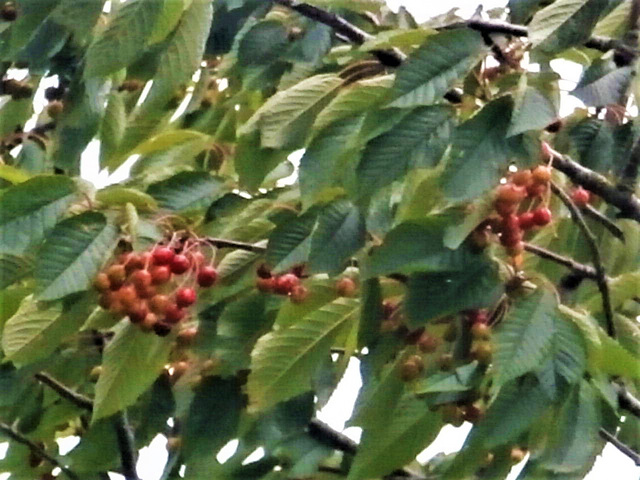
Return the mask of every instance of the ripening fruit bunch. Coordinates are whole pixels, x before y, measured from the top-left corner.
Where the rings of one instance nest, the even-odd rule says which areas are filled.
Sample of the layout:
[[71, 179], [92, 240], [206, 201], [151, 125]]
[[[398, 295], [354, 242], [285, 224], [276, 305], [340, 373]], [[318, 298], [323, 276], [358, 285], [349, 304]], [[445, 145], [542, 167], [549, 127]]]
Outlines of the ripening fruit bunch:
[[206, 264], [204, 255], [199, 251], [199, 245], [186, 243], [183, 247], [175, 248], [169, 245], [157, 245], [148, 251], [123, 253], [117, 260], [97, 275], [94, 281], [94, 286], [101, 294], [99, 303], [101, 307], [117, 315], [126, 315], [132, 323], [139, 325], [142, 330], [155, 332], [159, 336], [167, 336], [174, 327], [185, 319], [189, 309], [197, 300], [197, 287], [208, 288], [216, 283], [218, 276], [216, 269], [211, 265]]
[[304, 302], [309, 294], [308, 289], [300, 282], [303, 275], [304, 266], [294, 267], [290, 272], [278, 275], [273, 275], [271, 269], [262, 263], [257, 270], [256, 287], [261, 291], [267, 293], [273, 293], [280, 295], [287, 296], [292, 303], [298, 304]]
[[[500, 236], [500, 242], [505, 248], [508, 254], [514, 258], [520, 256], [524, 250], [523, 236], [525, 232], [534, 228], [548, 225], [552, 219], [552, 213], [543, 200], [548, 190], [551, 177], [551, 168], [542, 164], [531, 170], [521, 170], [512, 174], [505, 183], [500, 185], [495, 192], [494, 208], [500, 218], [497, 225], [497, 229]], [[526, 210], [520, 208], [527, 204]]]

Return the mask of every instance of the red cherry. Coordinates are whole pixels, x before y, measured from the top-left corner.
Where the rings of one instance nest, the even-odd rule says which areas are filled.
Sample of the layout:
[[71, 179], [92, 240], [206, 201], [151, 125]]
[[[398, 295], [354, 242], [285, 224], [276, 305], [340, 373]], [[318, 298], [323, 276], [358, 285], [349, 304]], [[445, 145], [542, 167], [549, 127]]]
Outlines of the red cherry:
[[350, 277], [345, 277], [341, 279], [336, 283], [336, 289], [339, 296], [346, 297], [350, 297], [354, 296], [357, 290], [357, 287], [355, 283]]
[[132, 283], [137, 289], [141, 290], [151, 285], [153, 280], [152, 274], [146, 270], [137, 270], [131, 274], [130, 279]]
[[308, 296], [309, 292], [307, 288], [302, 285], [296, 285], [291, 291], [289, 295], [290, 301], [295, 304], [300, 304], [304, 302]]
[[548, 188], [548, 184], [544, 183], [533, 183], [527, 187], [527, 195], [531, 198], [537, 198], [542, 197], [546, 193]]
[[540, 165], [533, 169], [532, 173], [533, 183], [544, 184], [548, 183], [551, 179], [551, 170], [548, 166]]
[[272, 275], [271, 270], [265, 263], [259, 265], [256, 271], [257, 276], [262, 279], [267, 279], [272, 278]]
[[198, 271], [197, 278], [197, 282], [199, 286], [204, 287], [209, 287], [213, 286], [216, 282], [218, 277], [218, 273], [214, 267], [210, 266], [204, 266]]
[[166, 265], [170, 264], [175, 255], [172, 249], [165, 247], [156, 247], [152, 253], [153, 262], [157, 265]]
[[192, 264], [196, 266], [198, 266], [202, 265], [205, 260], [205, 259], [204, 255], [200, 252], [199, 251], [195, 251], [195, 252], [189, 254], [190, 259]]
[[550, 223], [552, 219], [552, 213], [547, 207], [539, 208], [533, 212], [533, 217], [534, 223], [538, 226], [544, 226]]
[[275, 283], [275, 292], [279, 294], [286, 295], [292, 292], [293, 288], [299, 285], [300, 281], [296, 275], [292, 274], [285, 274], [276, 278]]
[[135, 287], [132, 285], [124, 285], [121, 289], [117, 291], [117, 297], [124, 306], [124, 307], [129, 308], [133, 306], [139, 299]]
[[487, 310], [483, 309], [478, 309], [472, 310], [467, 311], [467, 316], [468, 320], [472, 323], [487, 323], [489, 318], [488, 319], [488, 314]]
[[109, 291], [111, 283], [107, 274], [101, 271], [95, 278], [93, 284], [95, 289], [101, 292]]
[[195, 290], [191, 288], [182, 288], [177, 291], [176, 296], [176, 302], [179, 307], [187, 307], [193, 305], [196, 301], [197, 296]]
[[522, 231], [518, 230], [516, 231], [503, 232], [500, 237], [500, 242], [503, 246], [508, 247], [513, 247], [522, 241]]
[[128, 258], [127, 262], [125, 266], [127, 273], [130, 273], [145, 267], [145, 263], [146, 259], [144, 254], [137, 254], [131, 253]]
[[152, 284], [156, 285], [160, 285], [165, 283], [169, 281], [171, 277], [171, 271], [169, 267], [165, 265], [157, 265], [152, 267], [151, 268], [150, 273], [152, 277]]
[[531, 184], [533, 180], [532, 178], [532, 174], [530, 170], [521, 170], [516, 172], [510, 177], [510, 181], [517, 186], [526, 187]]
[[518, 203], [513, 203], [496, 200], [494, 203], [494, 208], [498, 214], [502, 217], [515, 214], [518, 208]]
[[524, 252], [524, 244], [521, 240], [520, 242], [518, 242], [513, 245], [507, 246], [506, 251], [508, 255], [512, 257], [516, 257], [520, 255]]
[[185, 318], [186, 314], [185, 310], [181, 308], [177, 305], [171, 302], [167, 307], [165, 313], [165, 321], [170, 324], [175, 324], [179, 322]]
[[572, 191], [571, 197], [576, 206], [581, 208], [586, 206], [590, 202], [591, 195], [589, 191], [581, 187], [578, 187]]
[[127, 311], [129, 318], [132, 323], [138, 323], [142, 322], [146, 318], [149, 313], [148, 305], [143, 301], [139, 301]]
[[182, 274], [189, 270], [191, 266], [191, 262], [187, 256], [180, 254], [176, 254], [173, 258], [170, 264], [170, 268], [172, 273], [177, 274]]
[[266, 278], [262, 278], [258, 277], [256, 280], [256, 285], [259, 291], [264, 292], [273, 292], [275, 288], [275, 277]]
[[142, 299], [147, 299], [152, 297], [157, 294], [157, 289], [152, 285], [147, 285], [149, 286], [140, 287], [136, 287], [136, 292], [137, 290], [138, 296]]
[[521, 214], [520, 214], [518, 218], [519, 225], [520, 229], [524, 230], [528, 230], [534, 227], [535, 225], [533, 212], [525, 212]]
[[507, 235], [519, 233], [521, 229], [519, 222], [519, 217], [515, 215], [510, 215], [503, 217], [502, 226], [501, 224], [502, 230], [501, 228], [502, 233]]

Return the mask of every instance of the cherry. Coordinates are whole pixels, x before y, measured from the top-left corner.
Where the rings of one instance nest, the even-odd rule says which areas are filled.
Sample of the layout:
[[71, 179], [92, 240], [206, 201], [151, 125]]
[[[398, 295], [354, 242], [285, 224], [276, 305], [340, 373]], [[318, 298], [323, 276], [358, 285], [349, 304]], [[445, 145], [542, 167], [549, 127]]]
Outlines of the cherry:
[[511, 182], [516, 185], [522, 187], [526, 187], [530, 185], [533, 181], [532, 172], [528, 170], [520, 170], [514, 173], [510, 178]]
[[127, 273], [130, 273], [144, 268], [145, 266], [146, 259], [144, 254], [130, 254], [125, 265]]
[[152, 284], [156, 285], [160, 285], [168, 282], [171, 278], [171, 271], [169, 267], [165, 265], [158, 265], [151, 267], [150, 273], [152, 277]]
[[205, 259], [204, 255], [200, 252], [196, 251], [189, 254], [190, 259], [192, 264], [196, 266], [200, 266], [204, 263]]
[[204, 287], [209, 287], [213, 286], [216, 282], [218, 277], [218, 273], [214, 267], [210, 266], [204, 266], [198, 271], [197, 278], [197, 282], [199, 286]]
[[528, 230], [534, 227], [535, 225], [533, 212], [524, 212], [518, 216], [518, 221], [520, 229], [524, 230]]
[[538, 226], [543, 226], [547, 225], [551, 222], [552, 218], [552, 213], [549, 209], [545, 207], [537, 208], [533, 213], [533, 217], [534, 223]]
[[132, 283], [137, 289], [141, 290], [151, 285], [153, 280], [152, 274], [146, 270], [135, 270], [131, 275], [130, 279]]
[[182, 274], [189, 270], [191, 266], [191, 262], [187, 256], [181, 254], [177, 254], [172, 258], [170, 265], [171, 272], [175, 274]]
[[423, 333], [417, 342], [417, 346], [420, 351], [424, 353], [431, 353], [435, 352], [440, 343], [439, 339], [436, 337], [427, 333]]
[[489, 338], [491, 333], [491, 327], [485, 323], [474, 323], [471, 328], [471, 334], [473, 338], [481, 340], [485, 340]]
[[480, 420], [484, 417], [484, 410], [477, 406], [473, 404], [468, 404], [463, 409], [463, 419], [473, 424], [477, 423]]
[[502, 217], [515, 214], [518, 207], [517, 203], [506, 202], [497, 200], [494, 204], [494, 208], [497, 213]]
[[[182, 376], [187, 370], [189, 366], [189, 363], [185, 361], [180, 361], [170, 365], [173, 369], [172, 377], [176, 380]], [[179, 439], [179, 437], [178, 437], [174, 437], [172, 438]]]
[[275, 292], [279, 294], [286, 295], [292, 292], [293, 288], [299, 285], [300, 281], [296, 275], [292, 274], [285, 274], [276, 278], [275, 285]]
[[444, 371], [448, 371], [452, 369], [454, 364], [454, 362], [453, 355], [449, 353], [445, 353], [436, 359], [436, 362], [441, 370]]
[[179, 307], [187, 307], [193, 305], [196, 301], [197, 296], [195, 290], [191, 288], [180, 288], [176, 293], [176, 302]]
[[9, 3], [2, 6], [0, 10], [0, 18], [5, 21], [10, 22], [17, 20], [18, 13], [17, 8]]
[[538, 198], [543, 196], [547, 191], [549, 185], [542, 183], [533, 183], [527, 187], [527, 195], [532, 198]]
[[540, 165], [533, 169], [532, 174], [533, 183], [544, 184], [548, 183], [551, 179], [551, 170], [548, 166]]
[[473, 346], [470, 352], [471, 357], [476, 360], [481, 364], [486, 364], [490, 363], [493, 354], [493, 350], [490, 344], [485, 342], [477, 344]]
[[99, 306], [106, 310], [110, 310], [112, 305], [116, 300], [115, 296], [115, 292], [111, 291], [106, 291], [100, 295], [98, 303]]
[[401, 364], [399, 373], [402, 380], [406, 382], [411, 381], [417, 379], [424, 369], [424, 362], [420, 356], [416, 355], [412, 355]]
[[136, 290], [138, 294], [138, 296], [142, 299], [147, 299], [152, 297], [157, 294], [157, 290], [153, 285], [150, 285], [142, 287], [137, 287]]
[[106, 272], [109, 279], [111, 283], [111, 289], [116, 290], [120, 288], [124, 283], [126, 279], [126, 272], [125, 267], [121, 264], [114, 264], [109, 267]]
[[526, 196], [526, 188], [516, 185], [512, 183], [507, 183], [498, 186], [496, 190], [496, 202], [502, 202], [507, 203], [516, 204], [523, 200]]
[[576, 206], [581, 208], [586, 206], [589, 202], [591, 198], [591, 193], [587, 190], [581, 187], [576, 187], [571, 194], [571, 198]]
[[165, 321], [171, 324], [175, 324], [179, 322], [185, 318], [186, 314], [185, 310], [181, 308], [176, 304], [170, 302], [165, 311]]
[[341, 279], [336, 283], [336, 289], [339, 296], [344, 297], [353, 297], [357, 291], [357, 287], [355, 283], [350, 277], [345, 277]]
[[262, 292], [273, 292], [275, 288], [275, 281], [276, 281], [275, 277], [264, 278], [258, 277], [256, 280], [256, 287]]
[[503, 246], [508, 247], [514, 247], [522, 242], [522, 233], [521, 229], [516, 231], [507, 231], [502, 233], [500, 237], [500, 241]]
[[93, 284], [95, 289], [101, 292], [109, 291], [111, 283], [107, 274], [101, 271], [95, 278]]
[[[521, 255], [524, 251], [524, 243], [521, 241], [509, 246], [507, 246], [506, 249], [507, 254], [512, 257], [517, 257]], [[521, 264], [521, 260], [518, 260], [518, 264]]]
[[163, 315], [167, 309], [170, 303], [170, 298], [166, 295], [158, 294], [154, 296], [149, 300], [149, 307], [151, 311], [159, 315]]
[[152, 252], [153, 262], [157, 265], [166, 265], [170, 264], [173, 259], [175, 255], [173, 249], [166, 247], [156, 247]]
[[384, 301], [382, 305], [382, 308], [383, 318], [388, 319], [392, 316], [395, 311], [396, 311], [397, 307], [395, 304], [389, 301]]
[[479, 323], [483, 324], [487, 323], [489, 319], [487, 310], [483, 309], [473, 309], [475, 310], [470, 310], [466, 312], [469, 321], [474, 324]]
[[289, 295], [290, 301], [295, 304], [300, 304], [304, 302], [308, 296], [309, 292], [307, 288], [302, 285], [296, 285], [291, 291]]
[[132, 285], [124, 285], [121, 289], [117, 291], [117, 298], [120, 300], [124, 307], [129, 308], [133, 306], [139, 299], [135, 287]]
[[133, 323], [139, 323], [143, 322], [149, 313], [149, 309], [145, 301], [139, 301], [131, 308], [127, 311], [130, 321]]
[[501, 225], [502, 229], [502, 233], [507, 235], [511, 235], [519, 233], [520, 231], [519, 217], [515, 215], [509, 215], [504, 217]]
[[154, 327], [158, 322], [158, 316], [153, 313], [148, 313], [147, 315], [142, 321], [139, 325], [142, 331], [150, 332], [153, 331]]

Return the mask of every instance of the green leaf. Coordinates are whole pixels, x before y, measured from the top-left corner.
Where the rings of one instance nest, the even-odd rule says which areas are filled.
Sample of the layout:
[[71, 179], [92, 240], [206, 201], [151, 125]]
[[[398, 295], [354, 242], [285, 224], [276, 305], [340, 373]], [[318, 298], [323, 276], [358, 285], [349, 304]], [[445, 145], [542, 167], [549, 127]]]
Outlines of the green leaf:
[[268, 174], [274, 170], [279, 165], [286, 161], [288, 156], [288, 152], [260, 147], [259, 131], [255, 131], [238, 139], [235, 158], [234, 159], [234, 167], [240, 178], [240, 185], [250, 191], [254, 191], [258, 190], [265, 180]]
[[610, 169], [615, 146], [614, 131], [612, 126], [609, 122], [595, 118], [587, 118], [571, 128], [568, 133], [570, 141], [577, 154], [577, 160], [586, 167], [600, 171], [606, 171]]
[[580, 45], [588, 39], [601, 14], [608, 4], [608, 0], [557, 0], [535, 14], [529, 26], [529, 38], [533, 46], [548, 52], [558, 52], [574, 46]]
[[365, 278], [393, 273], [403, 273], [408, 274], [421, 272], [436, 273], [464, 272], [473, 264], [483, 258], [471, 250], [466, 244], [455, 250], [444, 247], [444, 237], [447, 227], [457, 220], [456, 215], [433, 215], [422, 220], [401, 223], [388, 233], [382, 245], [373, 250], [364, 267], [364, 274]]
[[445, 194], [450, 200], [461, 201], [473, 199], [498, 184], [499, 180], [505, 173], [508, 166], [516, 157], [527, 158], [526, 152], [522, 150], [521, 139], [517, 137], [506, 138], [511, 120], [513, 101], [510, 96], [503, 96], [487, 104], [474, 116], [459, 126], [454, 133], [451, 157], [446, 166], [442, 181]]
[[212, 200], [221, 196], [226, 190], [222, 181], [205, 172], [181, 172], [165, 180], [153, 184], [148, 187], [147, 193], [157, 200], [161, 208], [176, 211], [198, 209], [209, 205]]
[[254, 114], [238, 131], [239, 137], [259, 128], [261, 136], [261, 145], [266, 148], [270, 148], [294, 150], [303, 146], [316, 116], [328, 103], [335, 95], [344, 81], [335, 74], [322, 74], [304, 80], [287, 90], [276, 93], [261, 107]]
[[8, 254], [0, 254], [0, 290], [5, 288], [31, 274], [34, 267], [34, 263], [32, 257], [24, 257]]
[[52, 228], [59, 218], [76, 198], [76, 188], [74, 182], [69, 178], [61, 176], [40, 176], [9, 188], [4, 192], [1, 199], [2, 203], [0, 210], [0, 253], [8, 253], [19, 254], [23, 252], [32, 244], [42, 239], [48, 230]]
[[313, 128], [319, 131], [336, 122], [347, 117], [350, 117], [373, 109], [380, 105], [387, 97], [394, 79], [393, 75], [385, 75], [385, 76], [363, 79], [345, 86], [318, 116]]
[[588, 106], [594, 106], [599, 107], [619, 103], [625, 98], [635, 74], [635, 68], [631, 66], [618, 67], [611, 57], [607, 59], [596, 59], [583, 73], [580, 80], [571, 94], [581, 100]]
[[415, 106], [432, 104], [439, 100], [453, 85], [466, 75], [487, 52], [487, 47], [479, 33], [468, 29], [457, 29], [430, 36], [422, 46], [411, 54], [407, 61], [397, 70], [395, 83], [392, 90], [393, 101], [390, 106], [406, 108]]
[[84, 322], [95, 302], [95, 298], [87, 295], [75, 302], [68, 308], [63, 309], [61, 304], [40, 304], [30, 295], [23, 300], [18, 311], [6, 322], [2, 337], [2, 348], [7, 358], [16, 364], [27, 364], [45, 358], [55, 351], [65, 338], [77, 332]]
[[376, 12], [380, 10], [384, 6], [384, 2], [381, 0], [311, 0], [305, 3], [323, 8], [331, 7], [348, 9], [359, 13], [371, 11]]
[[118, 231], [116, 227], [108, 222], [103, 214], [95, 212], [87, 212], [62, 221], [49, 233], [45, 242], [38, 255], [35, 275], [37, 284], [37, 299], [42, 300], [54, 300], [75, 292], [86, 290], [114, 247], [118, 236]]
[[300, 162], [299, 180], [303, 206], [307, 208], [318, 202], [330, 200], [344, 192], [345, 177], [361, 147], [360, 131], [364, 122], [364, 116], [355, 116], [339, 120], [320, 131], [312, 141], [306, 150]]
[[210, 30], [213, 12], [213, 3], [207, 0], [191, 0], [191, 4], [183, 14], [181, 19], [158, 63], [158, 70], [154, 78], [154, 83], [145, 104], [152, 106], [168, 101], [174, 96], [176, 91], [190, 81], [196, 70], [200, 67], [205, 49], [205, 44]]
[[305, 285], [309, 291], [308, 297], [302, 303], [284, 302], [280, 305], [275, 323], [276, 328], [285, 328], [293, 325], [303, 318], [320, 308], [332, 302], [338, 297], [335, 282], [335, 280], [318, 277], [313, 277], [305, 281]]
[[98, 34], [88, 49], [86, 55], [86, 64], [84, 72], [85, 77], [100, 77], [113, 73], [132, 64], [144, 51], [141, 47], [145, 45], [154, 29], [155, 22], [163, 7], [164, 2], [153, 0], [134, 0], [122, 5], [110, 20], [106, 28]]
[[240, 41], [237, 55], [239, 64], [244, 66], [265, 65], [274, 61], [280, 57], [286, 49], [289, 43], [287, 28], [280, 21], [272, 20], [264, 20], [255, 25], [244, 35]]
[[[509, 381], [537, 368], [547, 356], [554, 340], [554, 324], [556, 320], [556, 301], [552, 293], [542, 291], [534, 293], [520, 300], [513, 305], [495, 334], [495, 352], [493, 357], [496, 374], [496, 383], [501, 386]], [[563, 321], [560, 317], [557, 321]]]
[[358, 250], [364, 246], [366, 234], [364, 219], [358, 208], [346, 200], [339, 200], [324, 207], [319, 216], [311, 241], [309, 256], [309, 267], [312, 272], [317, 273], [325, 272], [334, 275], [344, 270], [345, 264], [351, 255], [355, 254]]
[[140, 210], [145, 211], [157, 210], [158, 206], [156, 200], [150, 195], [133, 188], [124, 187], [119, 185], [113, 185], [96, 192], [96, 200], [101, 203], [109, 207], [120, 206], [131, 204]]
[[307, 261], [311, 246], [311, 236], [316, 227], [318, 219], [318, 210], [312, 210], [292, 220], [281, 225], [274, 230], [270, 237], [266, 255], [266, 260], [272, 267], [276, 273], [285, 271], [296, 265]]
[[21, 169], [8, 165], [0, 165], [0, 179], [3, 179], [13, 184], [22, 183], [30, 179], [32, 177], [28, 173]]
[[101, 123], [99, 132], [100, 146], [100, 166], [110, 168], [112, 171], [127, 159], [116, 155], [120, 143], [124, 137], [125, 131], [127, 124], [127, 116], [125, 102], [123, 93], [117, 92], [113, 92], [109, 94], [104, 116]]
[[457, 392], [468, 391], [476, 387], [482, 377], [481, 368], [476, 360], [471, 363], [458, 368], [453, 373], [439, 372], [417, 381], [413, 389], [414, 393], [419, 394], [423, 394], [449, 392]]
[[602, 447], [602, 442], [598, 433], [602, 422], [600, 405], [595, 391], [584, 379], [573, 391], [570, 397], [566, 399], [562, 409], [556, 419], [556, 429], [551, 434], [551, 439], [540, 460], [540, 464], [545, 468], [560, 473], [581, 472], [585, 466], [590, 464]]
[[598, 23], [593, 31], [593, 35], [617, 38], [622, 38], [624, 34], [628, 31], [631, 6], [630, 2], [622, 2], [603, 18]]
[[167, 38], [180, 22], [184, 10], [191, 2], [191, 0], [173, 0], [164, 2], [163, 10], [159, 15], [155, 23], [154, 29], [148, 41], [149, 46], [150, 45], [161, 42]]
[[316, 311], [293, 326], [273, 332], [262, 337], [258, 342], [252, 353], [252, 364], [247, 385], [251, 411], [263, 411], [278, 403], [310, 390], [312, 376], [322, 359], [329, 355], [331, 343], [344, 327], [356, 319], [360, 303], [351, 299], [340, 298]]
[[418, 274], [411, 275], [408, 282], [405, 308], [407, 313], [409, 325], [413, 327], [424, 326], [428, 321], [441, 316], [453, 314], [461, 310], [487, 307], [497, 301], [503, 293], [504, 288], [499, 276], [497, 266], [492, 262], [485, 260], [467, 264], [467, 268], [461, 272]]
[[[378, 478], [412, 461], [416, 455], [432, 442], [442, 427], [442, 421], [439, 413], [430, 411], [426, 404], [410, 394], [404, 396], [393, 411], [389, 411], [384, 415], [379, 417], [376, 425], [363, 431], [362, 439], [347, 478], [351, 480]], [[393, 418], [392, 422], [387, 420]]]
[[359, 195], [368, 198], [381, 188], [406, 175], [408, 169], [414, 166], [431, 167], [441, 158], [437, 156], [433, 158], [432, 150], [436, 150], [430, 144], [433, 138], [445, 138], [449, 136], [450, 130], [450, 122], [453, 111], [450, 107], [442, 105], [436, 105], [416, 109], [405, 117], [389, 131], [369, 142], [364, 151], [356, 172], [359, 186]]
[[92, 422], [111, 415], [133, 404], [141, 394], [145, 392], [153, 383], [167, 362], [172, 346], [172, 337], [159, 337], [153, 334], [142, 332], [138, 326], [125, 321], [116, 326], [116, 333], [104, 349], [102, 371], [96, 386]]
[[383, 296], [380, 281], [377, 277], [373, 277], [362, 282], [360, 287], [361, 293], [361, 316], [359, 324], [358, 341], [358, 346], [361, 348], [365, 346], [370, 345], [378, 338], [383, 317]]
[[509, 128], [507, 134], [508, 138], [531, 130], [538, 130], [543, 128], [557, 118], [558, 112], [556, 108], [552, 102], [544, 92], [533, 86], [527, 86], [527, 75], [522, 75], [518, 90], [515, 97], [514, 107]]
[[186, 461], [209, 456], [216, 452], [230, 440], [235, 437], [244, 403], [240, 380], [236, 377], [226, 378], [208, 376], [196, 387], [195, 395], [190, 405], [182, 434], [183, 442], [182, 454]]

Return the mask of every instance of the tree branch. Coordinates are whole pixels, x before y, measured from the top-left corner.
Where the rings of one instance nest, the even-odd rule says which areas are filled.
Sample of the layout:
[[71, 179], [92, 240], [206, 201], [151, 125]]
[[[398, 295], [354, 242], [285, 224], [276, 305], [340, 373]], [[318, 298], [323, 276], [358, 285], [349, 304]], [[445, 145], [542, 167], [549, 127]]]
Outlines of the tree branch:
[[614, 236], [623, 242], [625, 242], [625, 238], [624, 233], [620, 228], [607, 217], [600, 212], [591, 205], [587, 204], [587, 205], [581, 208], [582, 213], [587, 216], [596, 221], [602, 225]]
[[121, 455], [122, 474], [126, 480], [139, 480], [136, 470], [137, 456], [137, 449], [136, 451], [133, 431], [129, 423], [125, 412], [124, 411], [117, 414], [114, 420], [118, 445]]
[[602, 427], [599, 431], [600, 436], [607, 441], [613, 445], [621, 452], [631, 459], [638, 466], [640, 466], [640, 455], [632, 449], [603, 428]]
[[579, 209], [564, 191], [557, 185], [551, 181], [551, 188], [553, 192], [565, 205], [569, 210], [574, 221], [582, 232], [591, 251], [592, 260], [597, 274], [596, 281], [601, 294], [608, 336], [615, 337], [615, 327], [613, 321], [613, 314], [607, 278], [598, 246], [597, 241], [595, 237], [587, 225]]
[[631, 393], [629, 393], [625, 386], [614, 382], [613, 386], [616, 391], [620, 408], [624, 409], [632, 414], [640, 419], [640, 400], [636, 399]]
[[63, 473], [71, 480], [79, 480], [78, 475], [62, 464], [55, 458], [47, 453], [45, 450], [35, 443], [18, 432], [8, 425], [0, 421], [0, 432], [8, 437], [12, 440], [28, 447], [34, 454], [48, 462], [55, 467], [60, 468]]
[[558, 254], [543, 248], [525, 242], [524, 246], [525, 250], [547, 260], [553, 261], [568, 268], [583, 278], [597, 279], [597, 274], [596, 269], [588, 265], [582, 264], [570, 258]]
[[77, 406], [90, 412], [93, 410], [93, 404], [92, 400], [70, 389], [52, 377], [48, 373], [40, 372], [33, 375], [37, 380], [49, 387], [57, 393], [63, 398], [69, 401]]
[[[125, 412], [122, 412], [114, 418], [114, 427], [116, 432], [121, 459], [122, 473], [127, 480], [139, 480], [136, 472], [137, 452], [135, 445], [133, 432], [127, 420]], [[93, 412], [93, 400], [72, 390], [49, 375], [43, 372], [35, 373], [35, 378], [58, 393], [61, 397], [71, 402], [77, 406], [90, 412]]]
[[569, 157], [554, 150], [547, 144], [543, 142], [543, 150], [547, 152], [551, 157], [552, 161], [552, 166], [562, 172], [576, 184], [581, 186], [595, 194], [601, 197], [604, 201], [620, 210], [619, 218], [630, 218], [640, 223], [640, 199], [631, 192], [620, 189], [613, 185], [603, 176], [581, 165], [573, 160]]

